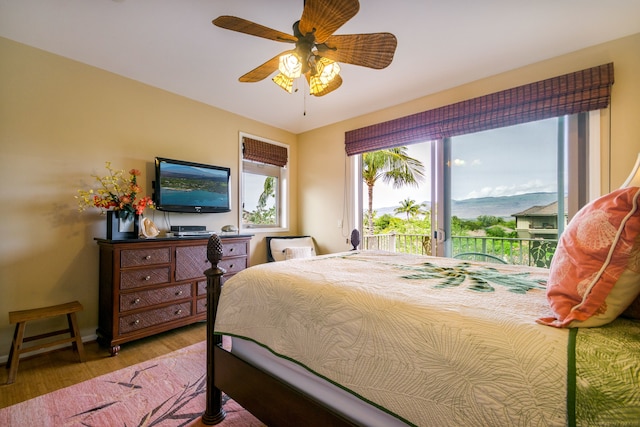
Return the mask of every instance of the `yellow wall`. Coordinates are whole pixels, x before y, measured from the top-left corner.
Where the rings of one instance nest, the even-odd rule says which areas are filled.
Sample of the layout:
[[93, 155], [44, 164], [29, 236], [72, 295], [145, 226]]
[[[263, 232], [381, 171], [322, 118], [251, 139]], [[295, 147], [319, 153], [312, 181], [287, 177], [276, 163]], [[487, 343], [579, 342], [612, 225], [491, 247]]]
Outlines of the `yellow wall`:
[[[301, 230], [304, 234], [313, 235], [320, 244], [321, 252], [336, 252], [350, 248], [344, 241], [351, 231], [345, 218], [345, 229], [337, 228], [337, 221], [343, 217], [344, 208], [343, 197], [345, 160], [344, 133], [351, 130], [483, 95], [610, 62], [614, 63], [615, 82], [613, 86], [611, 107], [601, 120], [601, 139], [604, 145], [601, 151], [603, 194], [621, 185], [633, 166], [640, 148], [640, 33], [632, 36], [589, 48], [461, 86], [374, 113], [349, 120], [299, 135], [299, 187], [306, 191], [299, 195], [299, 214]], [[610, 147], [611, 168], [609, 168], [609, 137], [611, 142]]]
[[[85, 306], [78, 318], [83, 336], [93, 336], [97, 325], [98, 287], [98, 247], [93, 237], [106, 237], [106, 221], [95, 208], [79, 213], [74, 197], [77, 189], [93, 187], [92, 174], [106, 175], [105, 161], [110, 161], [117, 170], [136, 168], [142, 171], [141, 183], [146, 194], [151, 194], [155, 155], [232, 167], [233, 200], [237, 200], [239, 153], [238, 135], [240, 131], [290, 144], [292, 205], [291, 230], [297, 231], [296, 172], [297, 143], [295, 135], [89, 66], [0, 38], [0, 245], [0, 359], [7, 356], [13, 331], [8, 322], [8, 312], [78, 300]], [[236, 208], [229, 214], [171, 214], [171, 225], [204, 224], [211, 230], [219, 230], [225, 224], [238, 224], [238, 213]], [[263, 262], [265, 257], [261, 235], [252, 240], [252, 264]], [[163, 229], [167, 229], [162, 212], [147, 210], [147, 214]]]
[[[98, 285], [98, 249], [93, 238], [105, 236], [105, 220], [94, 212], [77, 213], [74, 197], [77, 189], [89, 186], [91, 174], [102, 174], [106, 160], [123, 169], [137, 168], [143, 171], [142, 183], [149, 194], [155, 156], [161, 156], [231, 166], [234, 194], [237, 198], [238, 170], [238, 131], [290, 144], [291, 234], [311, 234], [316, 239], [321, 253], [341, 251], [351, 248], [346, 242], [351, 227], [344, 215], [345, 160], [344, 139], [345, 131], [561, 74], [613, 61], [616, 67], [611, 110], [611, 183], [614, 188], [623, 182], [640, 149], [640, 40], [639, 34], [449, 90], [381, 111], [298, 135], [292, 134], [92, 67], [0, 38], [0, 264], [0, 359], [6, 358], [13, 329], [8, 323], [8, 311], [78, 300], [86, 307], [79, 317], [83, 337], [94, 336], [97, 323]], [[228, 214], [171, 216], [173, 224], [202, 224], [215, 231], [225, 224], [238, 224], [236, 210]], [[262, 235], [252, 240], [251, 265], [264, 262], [264, 245]], [[602, 152], [605, 175], [608, 171], [608, 148]], [[165, 230], [161, 212], [150, 215]], [[604, 126], [603, 137], [608, 141], [609, 128]], [[346, 221], [343, 229], [336, 227], [339, 220]]]

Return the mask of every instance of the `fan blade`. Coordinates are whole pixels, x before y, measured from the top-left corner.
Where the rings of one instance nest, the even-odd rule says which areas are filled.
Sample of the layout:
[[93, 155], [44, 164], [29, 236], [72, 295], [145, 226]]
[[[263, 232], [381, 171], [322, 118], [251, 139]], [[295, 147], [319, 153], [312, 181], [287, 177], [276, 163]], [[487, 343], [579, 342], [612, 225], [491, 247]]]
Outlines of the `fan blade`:
[[[340, 75], [336, 75], [332, 81], [321, 91], [312, 95], [318, 97], [323, 96], [331, 92], [340, 87], [343, 81]], [[306, 72], [305, 76], [310, 87], [310, 72]]]
[[344, 63], [362, 66], [377, 69], [382, 69], [388, 66], [392, 62], [397, 44], [397, 39], [393, 34], [387, 33], [374, 33], [370, 34], [336, 35], [329, 37], [323, 45], [317, 45], [319, 55], [340, 63]]
[[279, 66], [279, 59], [282, 55], [295, 51], [285, 51], [272, 58], [259, 66], [240, 77], [239, 80], [241, 82], [257, 82], [263, 80], [274, 72], [278, 70]]
[[317, 43], [322, 43], [359, 11], [359, 4], [358, 0], [306, 0], [301, 18], [299, 22], [299, 29], [303, 36], [311, 32], [315, 29], [315, 38]]
[[297, 38], [289, 34], [278, 31], [241, 18], [232, 16], [220, 16], [212, 21], [213, 24], [221, 28], [239, 32], [276, 41], [287, 42], [297, 42]]

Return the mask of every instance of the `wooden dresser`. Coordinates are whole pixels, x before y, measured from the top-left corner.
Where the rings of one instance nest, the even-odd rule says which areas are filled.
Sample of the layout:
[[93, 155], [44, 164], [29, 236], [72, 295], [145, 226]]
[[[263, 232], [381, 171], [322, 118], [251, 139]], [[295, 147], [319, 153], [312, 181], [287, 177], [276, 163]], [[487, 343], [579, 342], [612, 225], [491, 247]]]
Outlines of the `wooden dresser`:
[[[120, 344], [200, 321], [206, 320], [206, 279], [203, 272], [211, 267], [206, 256], [208, 238], [181, 237], [174, 238], [112, 240], [96, 239], [100, 248], [99, 304], [98, 341], [101, 345], [110, 347], [111, 356], [120, 352]], [[223, 247], [223, 257], [218, 266], [226, 270], [223, 280], [246, 268], [248, 264], [251, 235], [221, 236]]]

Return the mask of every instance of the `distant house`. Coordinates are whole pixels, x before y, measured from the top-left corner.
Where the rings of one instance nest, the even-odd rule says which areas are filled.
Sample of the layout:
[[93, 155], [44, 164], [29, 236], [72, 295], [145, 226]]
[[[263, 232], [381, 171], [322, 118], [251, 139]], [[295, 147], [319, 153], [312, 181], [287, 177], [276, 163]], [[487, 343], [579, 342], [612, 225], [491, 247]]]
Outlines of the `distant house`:
[[[554, 239], [558, 238], [558, 201], [544, 206], [534, 206], [512, 216], [516, 218], [516, 230], [519, 238], [531, 238]], [[565, 227], [568, 221], [568, 216], [566, 210], [567, 202], [565, 198], [565, 212], [563, 217]]]

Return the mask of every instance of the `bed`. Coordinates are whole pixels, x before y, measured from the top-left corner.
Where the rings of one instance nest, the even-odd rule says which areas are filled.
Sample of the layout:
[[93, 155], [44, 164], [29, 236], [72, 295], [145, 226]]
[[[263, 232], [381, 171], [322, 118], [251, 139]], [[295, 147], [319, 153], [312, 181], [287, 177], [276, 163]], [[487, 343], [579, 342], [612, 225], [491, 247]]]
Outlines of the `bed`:
[[[503, 426], [638, 425], [640, 413], [640, 323], [621, 317], [599, 328], [556, 328], [537, 322], [553, 316], [544, 293], [549, 270], [527, 267], [374, 251], [353, 251], [251, 267], [230, 279], [221, 290], [211, 286], [210, 322], [212, 338], [210, 361], [212, 393], [203, 422], [214, 425], [225, 416], [220, 401], [221, 389], [269, 426], [292, 425], [438, 426], [483, 425]], [[231, 352], [221, 347], [222, 336], [232, 337]]]

